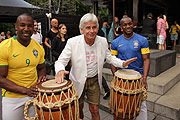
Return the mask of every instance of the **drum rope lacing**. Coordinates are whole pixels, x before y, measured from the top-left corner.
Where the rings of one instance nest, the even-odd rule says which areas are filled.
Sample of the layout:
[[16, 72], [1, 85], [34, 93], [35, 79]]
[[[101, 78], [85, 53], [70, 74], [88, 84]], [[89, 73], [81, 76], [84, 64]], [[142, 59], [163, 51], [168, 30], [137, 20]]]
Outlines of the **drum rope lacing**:
[[[143, 85], [142, 81], [141, 79], [135, 80], [131, 80], [131, 86], [127, 81], [127, 80], [114, 76], [114, 78], [111, 83], [111, 88], [110, 105], [111, 112], [114, 113], [115, 111], [115, 115], [118, 116], [119, 110], [122, 110], [119, 112], [125, 112], [123, 113], [123, 117], [124, 119], [126, 114], [127, 108], [129, 111], [129, 119], [132, 112], [134, 117], [136, 116], [136, 111], [139, 106], [141, 106], [141, 102], [147, 99], [147, 92]], [[117, 101], [117, 92], [122, 93], [121, 97], [119, 101]], [[124, 99], [124, 94], [127, 94], [128, 96], [128, 98], [125, 106]], [[132, 101], [131, 102], [133, 103], [130, 103], [130, 95], [132, 95], [133, 93], [134, 97]], [[113, 96], [113, 92], [114, 90], [116, 94], [115, 99]], [[113, 103], [113, 97], [115, 100], [113, 105]], [[141, 96], [137, 94], [142, 94], [142, 96]], [[124, 84], [123, 81], [126, 81]], [[136, 80], [136, 85], [135, 83]], [[122, 108], [119, 107], [121, 106]], [[135, 108], [133, 108], [134, 106]], [[134, 109], [134, 111], [132, 110]]]
[[[121, 87], [118, 87], [118, 85], [115, 85], [113, 80], [110, 85], [111, 85], [111, 89], [112, 88], [116, 91], [120, 92], [121, 93], [130, 94], [134, 94], [141, 93], [142, 91], [143, 95], [142, 101], [146, 100], [147, 98], [147, 91], [143, 85], [140, 86], [143, 86], [138, 89], [136, 89], [130, 90], [133, 88], [126, 89], [123, 87], [119, 88]], [[126, 85], [125, 83], [124, 87]], [[123, 80], [125, 79], [120, 79]], [[133, 80], [132, 83], [134, 82]], [[132, 85], [131, 87], [133, 87]]]
[[[57, 107], [59, 108], [60, 112], [60, 120], [65, 120], [64, 115], [63, 117], [61, 107], [68, 104], [69, 106], [69, 113], [70, 111], [69, 119], [73, 120], [72, 116], [73, 116], [71, 106], [71, 104], [74, 100], [75, 110], [77, 113], [76, 115], [75, 113], [75, 118], [74, 120], [78, 120], [79, 115], [78, 102], [78, 94], [74, 87], [73, 86], [72, 82], [70, 85], [61, 89], [61, 93], [60, 95], [60, 99], [58, 100], [54, 93], [55, 92], [59, 92], [60, 90], [54, 90], [50, 92], [52, 92], [52, 94], [50, 100], [48, 99], [47, 94], [47, 93], [51, 91], [48, 90], [37, 89], [39, 90], [39, 102], [38, 100], [38, 96], [35, 98], [27, 102], [24, 111], [25, 119], [30, 120], [34, 120], [38, 119], [37, 109], [37, 105], [40, 108], [41, 120], [43, 120], [45, 119], [43, 115], [43, 108], [45, 108], [49, 109], [49, 119], [50, 119], [54, 120], [51, 109]], [[35, 116], [33, 117], [29, 117], [27, 113], [28, 113], [28, 105], [32, 102], [35, 108]], [[68, 95], [65, 94], [64, 90], [66, 90], [68, 89]], [[52, 103], [52, 98], [55, 98], [56, 102]], [[63, 95], [66, 99], [63, 101], [62, 102], [62, 97]], [[45, 98], [47, 102], [45, 104], [43, 101]], [[42, 98], [41, 96], [41, 92], [43, 92]], [[71, 90], [69, 89], [68, 88], [71, 88]]]

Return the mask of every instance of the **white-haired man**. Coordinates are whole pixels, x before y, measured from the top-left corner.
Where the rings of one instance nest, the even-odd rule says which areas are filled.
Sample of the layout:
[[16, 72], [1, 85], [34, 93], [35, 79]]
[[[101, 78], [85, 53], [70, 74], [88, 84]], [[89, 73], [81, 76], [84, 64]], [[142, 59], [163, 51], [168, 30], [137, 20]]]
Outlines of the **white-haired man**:
[[92, 115], [92, 120], [100, 120], [99, 111], [98, 104], [99, 106], [100, 100], [100, 89], [102, 85], [102, 71], [104, 63], [105, 58], [107, 62], [120, 67], [125, 67], [130, 63], [136, 60], [138, 58], [133, 58], [126, 61], [123, 61], [111, 55], [110, 51], [108, 50], [108, 46], [106, 38], [98, 36], [97, 35], [99, 25], [98, 22], [97, 18], [94, 14], [88, 13], [81, 18], [80, 22], [79, 27], [81, 34], [81, 35], [71, 38], [68, 40], [66, 45], [64, 49], [58, 59], [55, 63], [55, 68], [56, 74], [55, 79], [57, 83], [62, 83], [64, 80], [64, 74], [69, 74], [67, 73], [69, 72], [65, 71], [65, 67], [71, 59], [72, 65], [69, 78], [72, 80], [75, 87], [79, 95], [79, 103], [80, 119], [83, 119], [83, 114], [84, 98], [85, 94], [87, 96], [87, 100], [89, 104], [89, 109]]

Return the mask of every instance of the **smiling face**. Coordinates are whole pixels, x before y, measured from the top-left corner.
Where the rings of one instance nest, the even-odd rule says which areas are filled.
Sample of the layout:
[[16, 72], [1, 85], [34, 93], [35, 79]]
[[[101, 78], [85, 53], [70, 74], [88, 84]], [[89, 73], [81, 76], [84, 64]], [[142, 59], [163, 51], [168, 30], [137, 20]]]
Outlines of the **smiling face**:
[[85, 21], [84, 26], [85, 27], [81, 28], [81, 33], [84, 34], [85, 38], [85, 41], [88, 42], [94, 42], [97, 34], [98, 32], [98, 28], [96, 22], [86, 22]]
[[17, 19], [15, 26], [15, 28], [17, 31], [17, 40], [22, 43], [27, 42], [29, 42], [31, 39], [31, 37], [33, 33], [33, 27], [34, 23], [33, 22], [33, 18], [30, 16], [23, 14], [24, 15], [20, 15]]
[[37, 32], [38, 30], [38, 23], [36, 22], [34, 22], [34, 32]]
[[59, 29], [60, 33], [61, 34], [66, 35], [67, 31], [67, 29], [65, 25], [64, 25]]
[[127, 37], [131, 37], [133, 34], [133, 28], [134, 26], [131, 18], [127, 17], [125, 19], [124, 17], [121, 21], [121, 28], [123, 31], [124, 36]]

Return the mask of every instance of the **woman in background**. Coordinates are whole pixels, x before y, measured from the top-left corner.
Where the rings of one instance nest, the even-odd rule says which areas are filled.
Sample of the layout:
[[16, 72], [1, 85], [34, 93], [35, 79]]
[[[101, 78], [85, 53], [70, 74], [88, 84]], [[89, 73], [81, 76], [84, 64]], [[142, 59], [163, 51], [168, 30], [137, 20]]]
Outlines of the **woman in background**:
[[172, 42], [172, 48], [174, 51], [176, 44], [177, 39], [178, 41], [178, 33], [180, 29], [180, 26], [178, 25], [176, 20], [175, 19], [173, 26], [172, 24], [169, 31], [170, 35], [170, 38]]
[[[168, 28], [169, 30], [169, 25], [168, 24], [166, 15], [163, 15], [163, 18], [165, 22], [166, 26], [165, 30], [167, 31]], [[166, 50], [166, 46], [168, 46], [166, 44], [167, 38], [166, 36], [164, 43], [164, 50]], [[166, 31], [166, 35], [167, 37], [167, 33]]]
[[0, 37], [1, 35], [0, 42], [0, 43], [7, 38], [5, 38], [5, 33], [3, 32], [1, 32]]
[[[67, 34], [67, 28], [65, 24], [60, 24], [58, 28], [58, 31], [57, 36], [53, 39], [52, 48], [52, 54], [55, 59], [56, 62], [58, 59], [58, 58], [65, 47], [65, 46], [67, 42], [68, 37]], [[68, 64], [66, 68], [67, 71], [70, 71], [70, 65]], [[66, 78], [67, 80], [69, 77], [69, 75], [67, 75]]]
[[[111, 42], [118, 36], [120, 35], [117, 33], [120, 25], [119, 26], [119, 21], [118, 17], [114, 17], [114, 23], [112, 21], [111, 27], [109, 31], [108, 38], [109, 48], [111, 48]], [[115, 28], [113, 32], [113, 26], [114, 24], [114, 29]]]

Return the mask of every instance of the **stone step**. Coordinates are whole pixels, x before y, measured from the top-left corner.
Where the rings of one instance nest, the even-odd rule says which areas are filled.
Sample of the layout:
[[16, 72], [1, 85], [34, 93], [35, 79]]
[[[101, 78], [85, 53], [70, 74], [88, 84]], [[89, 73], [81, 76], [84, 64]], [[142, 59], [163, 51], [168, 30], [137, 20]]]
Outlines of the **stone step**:
[[166, 93], [158, 99], [156, 101], [154, 105], [154, 113], [155, 113], [162, 116], [173, 119], [174, 120], [180, 120], [180, 101], [179, 103], [180, 98], [180, 94], [178, 94], [180, 90], [180, 82], [177, 83], [177, 84]]
[[178, 82], [180, 81], [180, 72], [179, 67], [180, 69], [180, 63], [178, 63], [173, 67], [171, 68], [166, 71], [155, 77], [153, 77], [147, 80], [148, 84], [148, 91], [151, 92], [162, 95], [164, 94]]
[[176, 45], [175, 47], [175, 51], [178, 53], [180, 53], [180, 45]]
[[150, 67], [149, 71], [148, 76], [154, 77], [158, 75], [172, 67], [176, 64], [176, 52], [171, 50], [149, 50], [151, 51], [150, 56]]
[[154, 112], [154, 109], [155, 103], [161, 96], [161, 95], [149, 92], [147, 92], [147, 107], [148, 111]]

